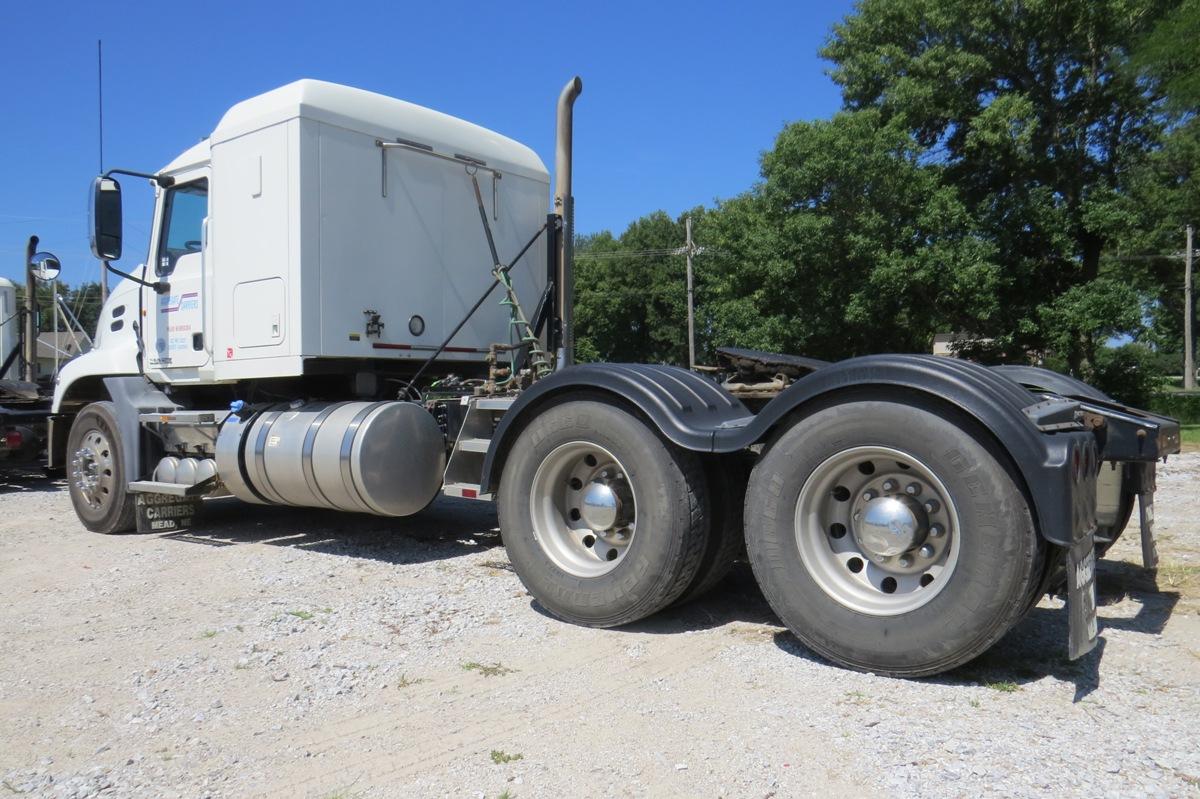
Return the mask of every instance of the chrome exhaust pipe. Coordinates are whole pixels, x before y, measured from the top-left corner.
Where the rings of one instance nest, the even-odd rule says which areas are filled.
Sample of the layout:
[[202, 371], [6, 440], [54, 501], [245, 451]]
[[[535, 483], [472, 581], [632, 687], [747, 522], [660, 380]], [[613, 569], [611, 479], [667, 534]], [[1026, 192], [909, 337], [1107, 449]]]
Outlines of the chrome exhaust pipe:
[[574, 364], [573, 307], [573, 242], [574, 230], [572, 184], [573, 106], [583, 87], [581, 78], [577, 76], [567, 82], [560, 94], [557, 111], [554, 212], [560, 216], [563, 222], [559, 256], [559, 267], [556, 281], [557, 307], [561, 323], [561, 343], [557, 354], [557, 367], [562, 368]]

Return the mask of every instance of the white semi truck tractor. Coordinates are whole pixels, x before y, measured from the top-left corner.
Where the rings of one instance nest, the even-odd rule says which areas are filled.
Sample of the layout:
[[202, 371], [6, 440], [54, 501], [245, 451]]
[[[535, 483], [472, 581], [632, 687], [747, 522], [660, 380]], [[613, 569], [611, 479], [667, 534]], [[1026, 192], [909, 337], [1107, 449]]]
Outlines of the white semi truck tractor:
[[[84, 527], [100, 533], [173, 529], [189, 522], [202, 498], [228, 495], [260, 505], [316, 507], [387, 516], [416, 515], [440, 494], [497, 502], [504, 543], [518, 577], [546, 611], [573, 623], [602, 627], [628, 624], [713, 587], [744, 552], [771, 607], [804, 644], [837, 664], [909, 677], [942, 672], [980, 654], [1010, 629], [1045, 592], [1066, 585], [1071, 617], [1069, 655], [1080, 656], [1095, 643], [1094, 554], [1125, 525], [1136, 497], [1150, 508], [1155, 460], [1179, 449], [1177, 423], [1123, 407], [1060, 375], [1029, 369], [1010, 375], [964, 361], [917, 355], [873, 355], [830, 364], [791, 355], [723, 349], [721, 378], [666, 365], [572, 363], [572, 107], [583, 86], [576, 77], [559, 97], [555, 182], [532, 149], [473, 124], [389, 97], [315, 80], [301, 80], [232, 106], [209, 136], [156, 173], [112, 170], [93, 182], [93, 253], [122, 278], [101, 309], [96, 347], [61, 370], [54, 398], [50, 459], [67, 470], [71, 500]], [[123, 253], [119, 175], [146, 178], [157, 196], [146, 263], [126, 274], [109, 264]]]

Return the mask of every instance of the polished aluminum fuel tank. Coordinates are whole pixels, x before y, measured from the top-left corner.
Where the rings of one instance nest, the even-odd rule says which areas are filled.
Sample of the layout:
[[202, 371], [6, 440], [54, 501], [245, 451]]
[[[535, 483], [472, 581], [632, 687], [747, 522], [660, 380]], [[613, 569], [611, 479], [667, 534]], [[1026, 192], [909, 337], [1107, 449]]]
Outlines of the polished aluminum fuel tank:
[[438, 494], [446, 461], [444, 437], [432, 415], [421, 406], [403, 401], [293, 404], [263, 411], [244, 421], [232, 416], [222, 427], [217, 443], [216, 462], [221, 479], [232, 494], [248, 502], [317, 507], [390, 516], [406, 516], [420, 511]]

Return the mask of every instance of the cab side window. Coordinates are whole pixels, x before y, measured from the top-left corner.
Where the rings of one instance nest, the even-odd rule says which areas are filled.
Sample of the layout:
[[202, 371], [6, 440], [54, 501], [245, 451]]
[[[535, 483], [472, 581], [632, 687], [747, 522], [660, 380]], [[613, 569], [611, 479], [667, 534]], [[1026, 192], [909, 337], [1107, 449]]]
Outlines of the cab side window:
[[170, 275], [174, 270], [178, 257], [200, 251], [202, 245], [203, 223], [207, 215], [207, 200], [208, 186], [206, 178], [201, 180], [168, 188], [164, 203], [163, 228], [161, 232], [156, 273], [160, 276]]

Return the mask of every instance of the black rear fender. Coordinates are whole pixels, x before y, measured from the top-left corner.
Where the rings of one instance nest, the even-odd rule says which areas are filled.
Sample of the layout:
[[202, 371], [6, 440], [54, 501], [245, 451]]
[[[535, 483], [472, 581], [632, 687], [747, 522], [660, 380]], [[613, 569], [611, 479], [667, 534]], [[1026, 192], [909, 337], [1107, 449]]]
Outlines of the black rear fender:
[[1009, 458], [1031, 503], [1037, 527], [1048, 541], [1066, 546], [1089, 530], [1094, 516], [1097, 454], [1094, 435], [1084, 430], [1076, 417], [1079, 403], [1061, 398], [1041, 399], [1002, 375], [972, 362], [931, 355], [872, 355], [831, 364], [794, 383], [748, 421], [728, 424], [714, 432], [714, 451], [728, 451], [766, 441], [781, 423], [840, 392], [870, 390], [885, 400], [889, 392], [917, 392], [954, 407], [975, 419]]
[[747, 409], [714, 381], [682, 368], [661, 365], [621, 364], [587, 364], [569, 367], [539, 381], [523, 393], [502, 418], [495, 431], [482, 470], [481, 487], [484, 492], [494, 492], [512, 442], [528, 420], [549, 404], [585, 394], [606, 396], [616, 403], [631, 407], [652, 423], [666, 438], [684, 449], [701, 452], [712, 452], [713, 430], [732, 420], [752, 417]]
[[830, 364], [795, 382], [755, 415], [713, 380], [677, 367], [618, 364], [581, 365], [559, 371], [522, 394], [498, 424], [484, 464], [481, 484], [483, 491], [494, 492], [509, 448], [526, 421], [545, 405], [583, 392], [600, 393], [636, 409], [669, 440], [685, 449], [702, 452], [734, 452], [765, 442], [795, 416], [840, 392], [867, 389], [886, 399], [888, 392], [916, 392], [955, 407], [975, 419], [1008, 456], [1029, 497], [1039, 530], [1052, 543], [1068, 545], [1092, 528], [1095, 505], [1095, 474], [1098, 462], [1095, 437], [1077, 421], [1078, 402], [1057, 398], [1042, 400], [1009, 379], [976, 364], [942, 357], [913, 355], [889, 355], [858, 358]]

